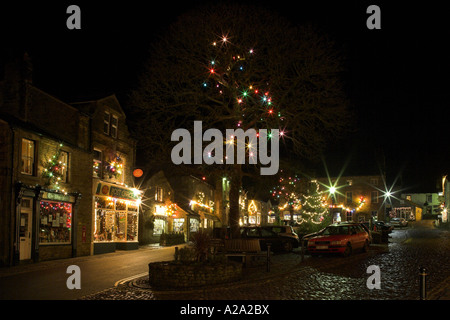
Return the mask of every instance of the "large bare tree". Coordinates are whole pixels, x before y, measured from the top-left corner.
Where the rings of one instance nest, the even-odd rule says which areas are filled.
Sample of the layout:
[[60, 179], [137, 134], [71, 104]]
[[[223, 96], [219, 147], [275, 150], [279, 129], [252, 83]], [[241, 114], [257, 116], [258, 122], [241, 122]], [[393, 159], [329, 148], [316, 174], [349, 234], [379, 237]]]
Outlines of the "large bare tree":
[[[273, 129], [280, 129], [280, 146], [285, 154], [294, 154], [300, 159], [318, 156], [330, 138], [338, 136], [348, 124], [349, 114], [342, 83], [343, 59], [331, 40], [311, 26], [297, 26], [270, 11], [250, 5], [223, 5], [207, 6], [182, 15], [152, 47], [138, 86], [130, 95], [129, 110], [137, 120], [133, 130], [138, 135], [140, 150], [146, 150], [148, 161], [169, 162], [172, 149], [178, 142], [171, 141], [171, 134], [175, 129], [184, 128], [192, 131], [194, 120], [202, 120], [203, 130], [213, 128], [222, 129], [225, 149], [230, 140], [225, 134], [225, 129]], [[215, 164], [199, 168], [226, 175], [231, 179], [230, 200], [230, 222], [232, 233], [236, 235], [239, 225], [239, 192], [243, 174], [254, 169], [255, 165], [251, 165], [245, 164], [225, 165]], [[247, 161], [252, 157], [252, 147], [247, 145]], [[196, 170], [200, 167], [192, 165]]]

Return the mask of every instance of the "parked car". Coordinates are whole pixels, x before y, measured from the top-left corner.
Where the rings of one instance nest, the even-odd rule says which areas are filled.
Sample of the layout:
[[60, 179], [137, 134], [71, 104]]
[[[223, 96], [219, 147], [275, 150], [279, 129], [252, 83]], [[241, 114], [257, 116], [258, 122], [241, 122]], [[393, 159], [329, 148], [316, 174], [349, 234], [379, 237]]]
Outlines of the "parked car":
[[299, 245], [299, 240], [294, 231], [286, 236], [283, 232], [278, 233], [274, 231], [283, 231], [282, 229], [274, 229], [274, 226], [269, 227], [240, 227], [241, 238], [256, 238], [260, 240], [260, 245], [262, 250], [267, 250], [268, 243], [270, 243], [271, 248], [274, 252], [285, 251], [290, 252], [293, 248], [297, 248]]
[[369, 237], [369, 243], [372, 243], [372, 237], [371, 233], [369, 229], [368, 223], [367, 222], [367, 226], [365, 222], [354, 223], [356, 222], [343, 222], [340, 224], [357, 224], [365, 230]]
[[405, 218], [393, 218], [390, 220], [390, 224], [394, 227], [405, 227], [409, 224], [408, 223]]
[[376, 230], [384, 232], [391, 233], [393, 229], [393, 226], [382, 221], [376, 221], [374, 224], [374, 230], [376, 227]]
[[292, 226], [286, 225], [288, 226], [265, 226], [261, 228], [263, 228], [271, 231], [276, 233], [281, 236], [289, 237], [295, 239], [296, 242], [299, 242], [299, 237], [297, 233], [294, 230]]
[[[391, 225], [387, 224], [382, 221], [375, 221], [374, 223], [373, 221], [370, 231], [376, 231], [380, 232], [391, 233], [393, 228]], [[364, 222], [362, 223], [367, 230], [369, 230], [369, 222]]]
[[342, 224], [333, 224], [325, 228], [321, 234], [308, 240], [308, 251], [311, 255], [315, 255], [325, 253], [338, 253], [348, 257], [355, 249], [361, 249], [364, 251], [368, 250], [370, 241], [369, 236], [365, 229], [357, 223], [346, 223]]
[[307, 250], [308, 240], [319, 235], [326, 229], [324, 228], [316, 232], [307, 234], [302, 237], [303, 244], [305, 249]]

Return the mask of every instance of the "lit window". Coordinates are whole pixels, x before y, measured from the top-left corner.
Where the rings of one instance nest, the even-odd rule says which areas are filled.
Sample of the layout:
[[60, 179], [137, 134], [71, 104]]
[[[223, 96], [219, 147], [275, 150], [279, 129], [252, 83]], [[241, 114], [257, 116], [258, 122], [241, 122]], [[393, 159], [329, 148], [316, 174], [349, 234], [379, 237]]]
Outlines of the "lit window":
[[34, 162], [35, 146], [35, 142], [31, 140], [26, 139], [22, 139], [22, 143], [21, 164], [21, 172], [22, 174], [33, 175], [34, 173]]
[[155, 198], [155, 200], [159, 202], [163, 202], [163, 188], [160, 187], [156, 187]]
[[61, 151], [60, 160], [61, 166], [62, 164], [61, 175], [61, 181], [64, 182], [68, 182], [69, 176], [69, 153], [64, 151]]
[[96, 177], [101, 178], [102, 164], [102, 152], [99, 150], [94, 149], [93, 169], [93, 176]]

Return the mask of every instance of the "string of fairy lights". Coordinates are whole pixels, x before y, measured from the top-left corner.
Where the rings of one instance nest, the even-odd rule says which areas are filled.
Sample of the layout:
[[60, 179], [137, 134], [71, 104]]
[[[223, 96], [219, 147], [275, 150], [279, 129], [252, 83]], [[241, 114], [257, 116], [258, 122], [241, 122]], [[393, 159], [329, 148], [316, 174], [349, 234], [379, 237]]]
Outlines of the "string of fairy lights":
[[[279, 108], [275, 106], [273, 98], [270, 92], [268, 83], [252, 81], [252, 59], [256, 53], [253, 48], [238, 50], [236, 44], [231, 42], [229, 35], [224, 35], [218, 40], [211, 42], [211, 57], [206, 64], [207, 72], [206, 79], [200, 84], [206, 93], [222, 98], [225, 104], [230, 97], [233, 103], [232, 115], [234, 119], [236, 127], [245, 129], [247, 125], [255, 128], [258, 138], [259, 134], [256, 127], [263, 123], [266, 128], [269, 122], [278, 124], [285, 120]], [[225, 143], [230, 144], [234, 144], [234, 136], [229, 136]], [[253, 158], [252, 146], [248, 144], [249, 156]], [[279, 129], [279, 135], [283, 137], [286, 133], [284, 129]], [[270, 131], [267, 136], [268, 140], [272, 138], [272, 134]], [[243, 52], [237, 55], [234, 50]]]
[[330, 204], [329, 203], [330, 196], [333, 192], [329, 190], [321, 190], [319, 182], [316, 180], [308, 180], [309, 186], [306, 191], [299, 186], [300, 178], [296, 176], [284, 177], [279, 177], [278, 184], [269, 190], [272, 196], [279, 204], [278, 208], [280, 212], [289, 210], [297, 215], [297, 224], [307, 223], [320, 224], [324, 219], [330, 208], [340, 208], [347, 211], [361, 211], [367, 203], [365, 196], [360, 196], [357, 202], [351, 204], [353, 208], [346, 207], [343, 203], [338, 205]]

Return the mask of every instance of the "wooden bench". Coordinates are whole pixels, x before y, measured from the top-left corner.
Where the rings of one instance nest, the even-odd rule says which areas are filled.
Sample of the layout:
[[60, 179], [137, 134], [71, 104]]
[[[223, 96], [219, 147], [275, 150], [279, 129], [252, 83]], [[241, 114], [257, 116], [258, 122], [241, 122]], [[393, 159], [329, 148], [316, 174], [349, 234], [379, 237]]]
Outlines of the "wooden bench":
[[249, 265], [249, 258], [262, 257], [266, 257], [267, 266], [269, 271], [270, 255], [270, 251], [261, 251], [260, 243], [258, 239], [224, 239], [224, 246], [223, 250], [226, 257], [241, 257], [245, 267]]

